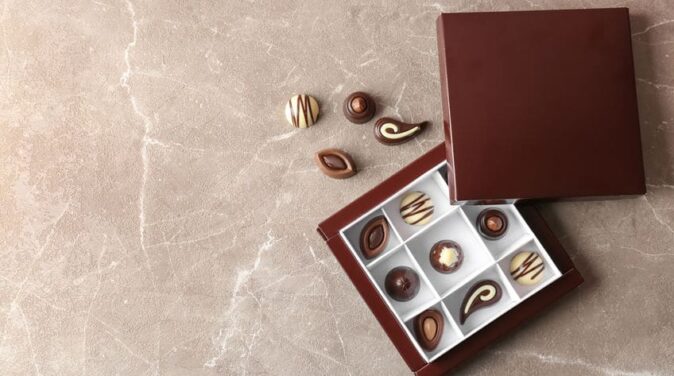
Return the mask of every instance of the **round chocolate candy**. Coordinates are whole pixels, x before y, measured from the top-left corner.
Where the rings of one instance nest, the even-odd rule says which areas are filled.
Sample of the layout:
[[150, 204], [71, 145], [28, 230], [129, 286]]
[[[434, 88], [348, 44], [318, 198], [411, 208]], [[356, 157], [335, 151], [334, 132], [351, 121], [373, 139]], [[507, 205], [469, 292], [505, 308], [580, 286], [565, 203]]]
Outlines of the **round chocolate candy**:
[[307, 128], [313, 125], [317, 121], [319, 113], [319, 106], [317, 101], [314, 97], [307, 95], [295, 95], [287, 102], [285, 110], [285, 115], [288, 122], [293, 126], [297, 128]]
[[375, 113], [376, 107], [374, 100], [367, 94], [363, 92], [354, 92], [345, 99], [343, 106], [343, 112], [345, 117], [352, 123], [361, 124], [371, 120]]
[[525, 285], [533, 285], [538, 283], [543, 279], [545, 267], [543, 260], [537, 252], [523, 251], [517, 254], [511, 259], [510, 270], [511, 277], [520, 284]]
[[405, 194], [400, 203], [400, 213], [405, 222], [411, 225], [424, 225], [431, 221], [434, 210], [434, 207], [430, 197], [422, 192], [414, 191]]
[[388, 272], [385, 278], [385, 289], [388, 295], [395, 300], [403, 302], [413, 299], [418, 293], [420, 289], [420, 282], [418, 274], [412, 269], [408, 267], [400, 266], [402, 267], [397, 267]]
[[478, 232], [484, 237], [491, 240], [495, 240], [501, 238], [506, 232], [508, 225], [508, 220], [506, 214], [499, 210], [494, 208], [484, 209], [478, 216], [477, 223]]
[[443, 240], [434, 244], [429, 255], [431, 265], [438, 272], [446, 274], [454, 272], [462, 265], [463, 259], [463, 253], [461, 247], [456, 243], [450, 240]]

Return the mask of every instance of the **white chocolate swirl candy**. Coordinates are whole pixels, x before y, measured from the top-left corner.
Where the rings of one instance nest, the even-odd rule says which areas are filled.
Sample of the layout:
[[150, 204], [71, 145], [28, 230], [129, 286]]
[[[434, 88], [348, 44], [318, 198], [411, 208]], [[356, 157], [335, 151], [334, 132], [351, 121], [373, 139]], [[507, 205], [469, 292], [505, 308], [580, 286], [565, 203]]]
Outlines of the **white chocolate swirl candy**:
[[432, 215], [434, 211], [434, 206], [429, 196], [422, 192], [414, 191], [404, 195], [400, 203], [400, 213], [405, 222], [411, 225], [423, 225], [428, 223], [432, 219]]
[[468, 317], [473, 313], [478, 310], [494, 304], [499, 301], [502, 295], [501, 287], [495, 281], [489, 280], [483, 280], [474, 284], [467, 292], [462, 303], [460, 313], [460, 323], [463, 325]]
[[307, 95], [295, 95], [287, 102], [285, 110], [285, 115], [288, 122], [296, 128], [307, 128], [313, 125], [317, 121], [319, 113], [319, 106], [317, 101], [314, 97]]
[[374, 127], [375, 138], [381, 143], [387, 145], [395, 145], [404, 143], [410, 140], [417, 135], [422, 132], [427, 123], [425, 122], [414, 124], [405, 123], [392, 118], [385, 117], [377, 120]]

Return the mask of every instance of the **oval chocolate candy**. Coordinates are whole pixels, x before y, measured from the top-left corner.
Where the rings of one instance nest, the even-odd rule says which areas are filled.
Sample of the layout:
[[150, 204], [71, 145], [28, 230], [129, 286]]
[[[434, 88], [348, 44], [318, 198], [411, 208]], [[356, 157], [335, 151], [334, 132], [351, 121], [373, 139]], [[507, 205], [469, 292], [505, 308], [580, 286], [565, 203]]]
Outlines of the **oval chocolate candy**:
[[414, 320], [414, 330], [418, 341], [422, 348], [428, 351], [434, 350], [438, 345], [442, 337], [444, 326], [444, 319], [442, 314], [438, 311], [434, 309], [428, 309], [417, 316]]
[[395, 145], [405, 143], [413, 138], [423, 131], [427, 124], [427, 122], [415, 123], [405, 123], [395, 119], [386, 117], [384, 117], [377, 120], [374, 126], [374, 130], [375, 138], [381, 143], [387, 145]]
[[339, 149], [331, 148], [322, 150], [316, 153], [315, 160], [320, 170], [326, 175], [332, 178], [339, 179], [349, 178], [357, 173], [357, 168], [350, 155]]
[[382, 214], [370, 220], [361, 231], [360, 238], [360, 249], [366, 259], [371, 259], [382, 253], [388, 244], [390, 230], [389, 225], [386, 219]]

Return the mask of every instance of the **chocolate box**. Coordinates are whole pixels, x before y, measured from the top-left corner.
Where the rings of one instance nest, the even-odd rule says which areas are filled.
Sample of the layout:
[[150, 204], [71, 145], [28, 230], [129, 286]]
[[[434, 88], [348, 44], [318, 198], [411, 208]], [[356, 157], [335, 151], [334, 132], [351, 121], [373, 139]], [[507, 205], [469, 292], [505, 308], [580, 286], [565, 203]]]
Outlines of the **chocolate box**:
[[628, 8], [443, 14], [437, 20], [440, 75], [448, 158], [453, 176], [451, 195], [452, 202], [491, 199], [529, 199], [642, 194], [646, 192], [640, 135]]
[[[429, 376], [445, 374], [492, 343], [542, 311], [584, 281], [565, 251], [530, 201], [534, 199], [642, 194], [645, 189], [632, 58], [628, 9], [618, 9], [442, 14], [437, 20], [445, 141], [318, 225], [317, 229], [411, 370], [418, 375]], [[434, 269], [431, 253], [438, 241], [450, 240], [461, 247], [463, 258], [459, 268], [447, 274]], [[422, 192], [434, 208], [428, 223], [414, 225], [406, 222], [401, 203], [409, 192]], [[540, 280], [528, 285], [510, 268], [522, 252], [536, 253], [544, 265]], [[495, 239], [486, 236], [480, 214], [489, 209], [498, 209], [506, 219], [507, 226], [504, 235]], [[400, 282], [406, 294], [418, 275], [418, 290], [410, 300], [392, 298], [398, 292], [385, 282], [390, 271], [401, 266], [411, 269]], [[443, 324], [429, 326], [431, 334], [442, 328], [440, 339], [434, 348], [422, 334], [425, 328], [414, 319], [426, 317], [429, 309], [439, 312]], [[485, 280], [500, 294], [474, 294]], [[377, 233], [367, 231], [374, 217], [389, 230]], [[371, 258], [368, 241], [384, 245], [382, 252]], [[473, 311], [464, 306], [481, 307]]]
[[[487, 205], [452, 205], [449, 201], [449, 188], [445, 147], [440, 144], [320, 224], [318, 230], [381, 325], [412, 371], [419, 375], [440, 375], [450, 370], [520, 324], [530, 319], [564, 294], [581, 283], [583, 279], [534, 206], [509, 204]], [[502, 287], [502, 296], [496, 303], [477, 311], [460, 324], [460, 310], [467, 291], [474, 283], [486, 279], [496, 281]], [[420, 276], [420, 290], [412, 300], [405, 302], [396, 301], [387, 294], [384, 281], [389, 271], [398, 266], [411, 267]], [[438, 346], [430, 352], [422, 348], [413, 328], [414, 318], [429, 307], [441, 312], [444, 320], [444, 329]], [[532, 286], [522, 285], [514, 281], [509, 269], [512, 257], [522, 251], [533, 251], [540, 255], [545, 266], [542, 281]], [[388, 243], [382, 253], [371, 259], [365, 259], [359, 243], [362, 230], [371, 218], [384, 215], [390, 227]], [[425, 192], [435, 206], [430, 222], [422, 226], [406, 224], [400, 213], [400, 201], [404, 194], [413, 191]], [[446, 239], [459, 243], [463, 252], [463, 262], [455, 272], [448, 274], [438, 273], [430, 264], [429, 253], [434, 243]], [[478, 233], [476, 221], [479, 213], [486, 208], [497, 208], [506, 214], [508, 226], [505, 234], [497, 240], [489, 240]]]

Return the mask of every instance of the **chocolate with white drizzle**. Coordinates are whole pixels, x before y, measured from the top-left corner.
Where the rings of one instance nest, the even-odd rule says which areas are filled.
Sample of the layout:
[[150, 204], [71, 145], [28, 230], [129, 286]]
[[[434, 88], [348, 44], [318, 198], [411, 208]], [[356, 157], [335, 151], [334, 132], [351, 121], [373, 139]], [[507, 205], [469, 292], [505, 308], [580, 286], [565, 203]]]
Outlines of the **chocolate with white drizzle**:
[[523, 251], [514, 256], [511, 260], [510, 269], [511, 278], [520, 284], [525, 285], [532, 285], [538, 283], [543, 278], [543, 274], [545, 267], [545, 265], [539, 254], [535, 252]]
[[374, 127], [375, 138], [381, 143], [387, 145], [395, 145], [404, 143], [410, 140], [423, 131], [427, 124], [427, 122], [415, 123], [405, 123], [395, 119], [386, 117], [384, 117], [377, 120]]
[[390, 230], [389, 225], [386, 219], [382, 214], [370, 220], [361, 231], [359, 244], [361, 251], [366, 259], [372, 259], [381, 253], [386, 247], [388, 243]]
[[349, 178], [357, 173], [357, 169], [355, 164], [349, 154], [339, 149], [331, 148], [329, 149], [325, 149], [320, 151], [315, 154], [315, 160], [320, 170], [326, 175], [332, 178], [339, 179]]
[[502, 295], [502, 291], [500, 285], [496, 282], [492, 280], [481, 280], [473, 285], [466, 294], [460, 308], [460, 322], [462, 326], [468, 317], [473, 313], [478, 310], [494, 304], [499, 301]]

